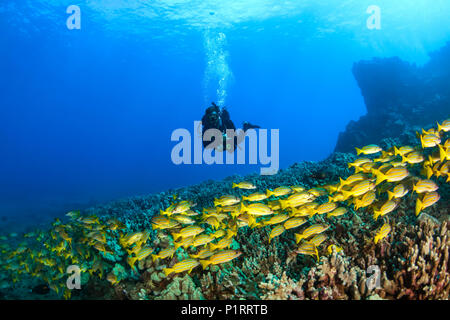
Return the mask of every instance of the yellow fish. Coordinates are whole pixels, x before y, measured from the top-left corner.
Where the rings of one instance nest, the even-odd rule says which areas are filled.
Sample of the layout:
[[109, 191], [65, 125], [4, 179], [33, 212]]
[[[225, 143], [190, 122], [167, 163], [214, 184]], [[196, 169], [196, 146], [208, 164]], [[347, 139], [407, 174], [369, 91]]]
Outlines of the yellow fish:
[[140, 261], [146, 258], [153, 252], [153, 248], [149, 247], [144, 247], [137, 251], [135, 256], [133, 257], [129, 256], [127, 260], [131, 268], [132, 266], [132, 269], [136, 261]]
[[224, 250], [217, 253], [212, 256], [207, 260], [200, 260], [201, 266], [202, 264], [203, 269], [206, 269], [210, 264], [215, 265], [225, 263], [230, 261], [238, 257], [242, 254], [242, 252], [235, 250]]
[[163, 269], [164, 274], [165, 272], [166, 277], [173, 273], [180, 273], [188, 270], [188, 274], [196, 267], [200, 264], [198, 260], [190, 258], [188, 258], [177, 263], [173, 266], [171, 268], [167, 268]]
[[285, 186], [280, 186], [272, 191], [268, 189], [267, 188], [266, 193], [268, 197], [273, 196], [278, 197], [283, 196], [289, 194], [293, 192], [293, 189], [289, 187]]
[[430, 148], [438, 145], [441, 141], [441, 139], [437, 136], [433, 134], [427, 134], [425, 135], [420, 135], [420, 141], [423, 149], [426, 148]]
[[283, 225], [276, 225], [271, 231], [269, 235], [269, 243], [270, 243], [272, 239], [282, 234], [285, 230], [285, 229]]
[[276, 224], [281, 223], [289, 219], [289, 215], [285, 214], [279, 214], [272, 217], [268, 220], [262, 221], [262, 225], [264, 226]]
[[242, 200], [236, 196], [232, 195], [224, 195], [217, 199], [216, 197], [214, 200], [214, 205], [217, 206], [227, 206], [236, 204], [240, 202]]
[[413, 151], [413, 152], [406, 154], [408, 155], [402, 156], [402, 162], [406, 162], [410, 164], [414, 164], [423, 162], [424, 161], [424, 157], [423, 156], [420, 152], [416, 151]]
[[355, 210], [357, 210], [360, 208], [366, 207], [372, 204], [376, 199], [376, 195], [374, 191], [369, 191], [360, 198], [355, 198], [354, 202], [355, 206]]
[[173, 208], [172, 214], [182, 213], [187, 211], [196, 205], [196, 204], [190, 201], [186, 201], [186, 200], [184, 201], [179, 202], [181, 203], [176, 204], [174, 210]]
[[203, 234], [195, 237], [193, 242], [191, 246], [195, 247], [203, 245], [205, 246], [209, 243], [215, 239], [212, 235], [208, 234]]
[[450, 119], [448, 119], [444, 121], [443, 120], [442, 124], [437, 123], [437, 127], [438, 131], [442, 131], [446, 132], [450, 131]]
[[362, 166], [364, 164], [374, 162], [371, 159], [367, 158], [359, 158], [354, 161], [355, 162], [349, 163], [348, 164], [348, 168], [350, 169], [352, 167], [356, 168]]
[[172, 216], [173, 219], [182, 224], [194, 224], [195, 222], [195, 220], [194, 220], [188, 216], [180, 214], [177, 214]]
[[337, 191], [339, 191], [341, 190], [343, 186], [349, 185], [353, 185], [355, 183], [366, 179], [367, 177], [367, 175], [360, 173], [359, 174], [355, 174], [350, 176], [345, 180], [341, 179], [343, 178], [338, 178], [340, 179], [340, 183], [338, 188]]
[[307, 220], [300, 217], [293, 217], [284, 222], [284, 224], [283, 225], [286, 230], [295, 228], [300, 226], [307, 222]]
[[390, 169], [384, 174], [381, 171], [376, 169], [372, 169], [377, 178], [376, 182], [376, 186], [377, 185], [384, 181], [392, 182], [396, 182], [400, 181], [404, 179], [410, 175], [408, 171], [405, 167], [394, 167]]
[[312, 201], [313, 198], [314, 200], [314, 195], [308, 192], [302, 192], [298, 193], [295, 193], [291, 195], [286, 199], [284, 200], [280, 200], [281, 208], [283, 209], [289, 207], [297, 207], [310, 201]]
[[314, 244], [313, 245], [317, 247], [324, 242], [327, 238], [327, 236], [323, 234], [320, 234], [316, 235], [307, 242]]
[[189, 226], [182, 229], [177, 233], [173, 233], [172, 235], [175, 241], [176, 240], [180, 238], [186, 238], [191, 236], [195, 236], [203, 232], [205, 230], [202, 227], [194, 225], [195, 226]]
[[336, 244], [332, 244], [327, 247], [328, 254], [329, 252], [330, 256], [333, 252], [333, 250], [337, 253], [342, 251], [343, 249], [341, 247], [334, 245]]
[[438, 146], [439, 150], [440, 161], [443, 162], [445, 161], [443, 160], [450, 160], [450, 148], [444, 148], [444, 147], [440, 145]]
[[347, 208], [343, 207], [339, 207], [337, 208], [331, 212], [330, 211], [327, 215], [327, 218], [334, 217], [342, 216], [348, 212]]
[[189, 255], [191, 258], [198, 259], [205, 259], [213, 255], [214, 253], [213, 251], [208, 248], [202, 248], [197, 254], [193, 254]]
[[374, 154], [379, 152], [382, 151], [382, 148], [377, 145], [373, 144], [365, 146], [363, 148], [359, 149], [360, 148], [355, 148], [358, 156], [359, 155], [361, 154], [361, 153], [365, 155]]
[[388, 200], [390, 200], [394, 198], [401, 198], [405, 196], [409, 191], [403, 184], [400, 184], [395, 186], [392, 192], [391, 191], [387, 191], [388, 195]]
[[317, 234], [321, 233], [325, 231], [330, 227], [328, 226], [327, 226], [319, 224], [314, 224], [306, 229], [300, 234], [295, 234], [296, 242], [297, 243], [299, 243], [302, 239], [306, 239], [311, 236]]
[[314, 244], [307, 242], [303, 242], [296, 251], [296, 253], [307, 255], [315, 256], [317, 257], [317, 261], [319, 261], [319, 256], [317, 248]]
[[180, 241], [174, 242], [174, 248], [177, 249], [180, 247], [182, 247], [186, 249], [190, 246], [191, 246], [194, 240], [195, 236], [189, 236], [191, 237], [186, 237], [181, 239]]
[[374, 189], [376, 185], [369, 180], [364, 180], [351, 187], [353, 188], [349, 191], [342, 190], [342, 193], [344, 197], [344, 200], [348, 199], [351, 196], [356, 197], [364, 194]]
[[390, 232], [391, 231], [391, 227], [389, 224], [385, 223], [377, 232], [374, 238], [374, 243], [376, 244], [381, 240], [387, 236]]
[[434, 181], [430, 180], [420, 180], [414, 185], [413, 186], [413, 192], [419, 193], [430, 192], [436, 191], [438, 188], [437, 184]]
[[158, 259], [164, 259], [168, 257], [172, 258], [176, 250], [177, 249], [173, 247], [169, 247], [162, 250], [157, 254], [152, 254], [152, 260], [155, 261]]
[[253, 184], [249, 182], [244, 181], [237, 184], [236, 183], [232, 183], [232, 188], [246, 189], [247, 190], [256, 189], [256, 186]]
[[398, 199], [391, 199], [393, 200], [389, 200], [384, 203], [379, 210], [375, 210], [374, 208], [374, 219], [377, 220], [379, 216], [383, 216], [395, 210], [397, 207], [399, 203]]
[[233, 239], [232, 237], [223, 237], [217, 244], [213, 243], [210, 243], [209, 246], [210, 250], [213, 251], [217, 250], [218, 249], [223, 249], [228, 248], [231, 246]]
[[318, 206], [316, 210], [315, 211], [316, 214], [320, 215], [331, 212], [332, 211], [337, 208], [337, 203], [333, 202], [327, 202]]
[[403, 146], [398, 149], [394, 145], [394, 152], [395, 156], [399, 155], [403, 157], [404, 156], [414, 151], [414, 148], [410, 146]]
[[269, 196], [264, 193], [260, 192], [256, 192], [256, 193], [251, 194], [247, 196], [243, 196], [242, 199], [243, 200], [251, 201], [252, 202], [257, 201], [261, 201], [267, 199], [268, 197]]
[[416, 216], [418, 216], [422, 210], [433, 205], [434, 204], [439, 201], [440, 197], [440, 195], [436, 192], [428, 192], [430, 193], [425, 193], [424, 198], [423, 196], [422, 200], [419, 198], [417, 198], [416, 205]]
[[257, 203], [253, 204], [249, 204], [249, 205], [242, 204], [242, 212], [246, 212], [251, 215], [255, 215], [259, 216], [270, 215], [274, 213], [272, 209], [266, 205], [262, 203]]

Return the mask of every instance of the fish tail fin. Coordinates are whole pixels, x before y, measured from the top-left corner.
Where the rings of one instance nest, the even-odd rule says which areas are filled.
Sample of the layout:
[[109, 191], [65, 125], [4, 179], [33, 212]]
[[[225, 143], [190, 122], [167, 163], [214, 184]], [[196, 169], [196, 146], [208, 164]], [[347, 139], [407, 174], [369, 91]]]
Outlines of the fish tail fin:
[[438, 144], [439, 151], [440, 161], [443, 162], [446, 157], [446, 153], [444, 149], [441, 144]]
[[374, 220], [377, 220], [380, 215], [381, 211], [374, 210], [374, 218], [373, 216]]
[[424, 146], [423, 140], [423, 137], [424, 136], [420, 135], [419, 136], [422, 148], [422, 149], [426, 148]]
[[362, 152], [362, 150], [356, 147], [355, 147], [357, 155], [360, 155]]
[[181, 236], [179, 233], [172, 233], [172, 236], [174, 241], [178, 240]]
[[158, 255], [154, 254], [150, 255], [152, 256], [152, 261], [154, 262], [159, 258]]
[[343, 190], [340, 192], [342, 192], [344, 199], [345, 200], [346, 200], [351, 196], [351, 192]]
[[249, 215], [248, 222], [250, 227], [253, 228], [254, 228], [255, 223], [256, 225], [256, 220], [253, 215]]
[[390, 200], [394, 197], [394, 193], [390, 191], [387, 191], [388, 195], [388, 200]]
[[129, 257], [127, 260], [127, 261], [131, 268], [133, 268], [135, 263], [137, 259], [136, 257]]
[[268, 189], [267, 188], [266, 193], [267, 197], [269, 197], [273, 195], [274, 193], [274, 192]]
[[163, 271], [166, 277], [168, 277], [172, 272], [173, 274], [173, 269], [171, 268], [164, 268]]
[[400, 161], [403, 163], [407, 162], [407, 158], [403, 155], [401, 155], [402, 160]]
[[239, 186], [237, 184], [233, 182], [232, 184], [232, 188], [235, 188]]
[[395, 145], [394, 148], [394, 155], [396, 156], [400, 154], [401, 154], [399, 150]]
[[376, 182], [375, 185], [379, 185], [381, 183], [385, 180], [386, 180], [386, 176], [380, 171], [376, 169], [373, 169], [372, 171], [375, 175], [377, 179], [376, 178]]
[[379, 236], [377, 234], [374, 238], [374, 243], [377, 244], [379, 240]]
[[206, 269], [210, 263], [210, 261], [208, 260], [201, 260], [199, 261], [202, 266], [203, 269]]
[[303, 238], [304, 237], [300, 234], [296, 233], [295, 235], [296, 243], [298, 244]]
[[288, 201], [286, 200], [278, 200], [280, 201], [280, 205], [282, 209], [285, 209], [288, 205]]
[[433, 174], [433, 171], [430, 166], [427, 166], [425, 170], [426, 170], [427, 179], [430, 179]]
[[209, 246], [211, 251], [212, 251], [216, 250], [218, 246], [216, 244], [212, 243], [210, 243]]
[[423, 208], [423, 206], [422, 201], [418, 198], [417, 197], [415, 212], [416, 216], [418, 216]]
[[443, 129], [441, 125], [437, 122], [437, 128], [439, 132], [443, 130], [441, 129]]

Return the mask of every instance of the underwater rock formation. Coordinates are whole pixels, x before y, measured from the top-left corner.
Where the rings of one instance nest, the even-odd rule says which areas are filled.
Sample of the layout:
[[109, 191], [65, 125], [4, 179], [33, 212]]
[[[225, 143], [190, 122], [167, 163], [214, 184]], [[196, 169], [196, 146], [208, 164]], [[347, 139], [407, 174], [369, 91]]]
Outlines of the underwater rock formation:
[[353, 152], [355, 146], [361, 146], [373, 143], [379, 144], [383, 138], [396, 137], [399, 145], [411, 144], [411, 136], [422, 127], [428, 129], [427, 125], [434, 125], [433, 120], [441, 118], [446, 118], [450, 112], [450, 41], [443, 48], [430, 54], [430, 59], [428, 63], [421, 67], [403, 61], [397, 57], [381, 59], [377, 58], [369, 61], [362, 61], [355, 63], [352, 70], [362, 94], [367, 110], [367, 114], [363, 116], [357, 121], [349, 121], [345, 131], [340, 133], [334, 152]]

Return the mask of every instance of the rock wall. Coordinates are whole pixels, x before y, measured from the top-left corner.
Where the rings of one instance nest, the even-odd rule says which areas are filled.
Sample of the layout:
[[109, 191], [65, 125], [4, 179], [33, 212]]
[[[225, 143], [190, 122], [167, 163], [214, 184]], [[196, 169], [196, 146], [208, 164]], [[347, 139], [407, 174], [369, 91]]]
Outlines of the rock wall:
[[397, 57], [381, 59], [375, 58], [369, 61], [362, 61], [355, 63], [352, 70], [363, 95], [368, 114], [363, 116], [357, 121], [351, 121], [347, 126], [345, 131], [339, 134], [335, 152], [345, 152], [354, 151], [354, 147], [380, 142], [385, 137], [398, 137], [401, 143], [408, 143], [407, 139], [411, 132], [428, 125], [434, 125], [437, 120], [441, 121], [447, 119], [450, 115], [450, 41], [443, 48], [430, 54], [430, 59], [428, 63], [421, 67], [403, 61]]

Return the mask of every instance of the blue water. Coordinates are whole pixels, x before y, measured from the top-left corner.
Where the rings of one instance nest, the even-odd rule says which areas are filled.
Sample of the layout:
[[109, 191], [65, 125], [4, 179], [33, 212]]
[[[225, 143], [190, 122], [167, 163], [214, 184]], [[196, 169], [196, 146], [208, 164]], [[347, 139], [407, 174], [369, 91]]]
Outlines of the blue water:
[[[176, 128], [185, 128], [195, 134], [193, 122], [200, 119], [211, 100], [227, 106], [233, 120], [239, 128], [244, 119], [268, 129], [280, 129], [280, 169], [299, 161], [325, 159], [334, 149], [338, 134], [350, 120], [356, 120], [366, 112], [363, 99], [351, 72], [352, 64], [362, 59], [394, 56], [418, 64], [426, 63], [429, 52], [439, 48], [450, 39], [449, 1], [399, 0], [305, 1], [260, 0], [242, 1], [124, 1], [104, 0], [71, 2], [42, 0], [18, 1], [4, 0], [0, 5], [0, 212], [3, 224], [32, 222], [73, 209], [124, 197], [152, 193], [236, 174], [259, 172], [261, 165], [174, 165], [171, 160], [171, 151], [175, 144], [169, 138]], [[81, 8], [81, 30], [68, 30], [66, 8], [74, 3]], [[381, 30], [369, 30], [366, 25], [367, 9], [372, 4], [381, 8]]]

